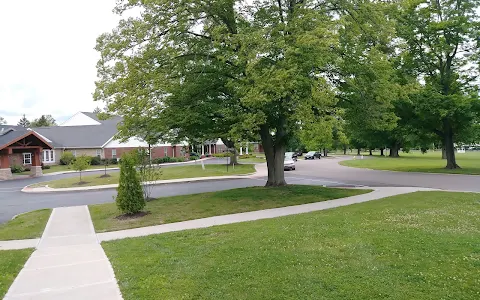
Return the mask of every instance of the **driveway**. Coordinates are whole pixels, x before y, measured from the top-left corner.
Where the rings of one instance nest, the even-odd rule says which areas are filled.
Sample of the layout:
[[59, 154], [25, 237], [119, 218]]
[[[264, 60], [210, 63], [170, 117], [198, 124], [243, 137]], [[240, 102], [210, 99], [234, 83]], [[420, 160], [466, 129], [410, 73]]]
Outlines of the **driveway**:
[[[480, 176], [433, 174], [405, 173], [350, 168], [338, 165], [339, 161], [347, 158], [332, 158], [310, 161], [298, 160], [296, 170], [285, 172], [286, 179], [289, 184], [305, 184], [331, 186], [367, 186], [374, 187], [395, 186], [422, 187], [463, 191], [480, 191]], [[14, 215], [38, 209], [113, 202], [116, 191], [112, 189], [108, 190], [62, 193], [32, 194], [22, 193], [21, 189], [26, 185], [47, 180], [51, 180], [68, 177], [77, 176], [79, 174], [65, 174], [52, 176], [0, 182], [0, 223], [10, 220]], [[183, 183], [155, 186], [152, 191], [152, 197], [162, 197], [215, 191], [254, 186], [261, 186], [265, 184], [266, 177], [257, 178], [201, 182]], [[221, 159], [214, 159], [204, 162], [210, 164], [226, 163]]]

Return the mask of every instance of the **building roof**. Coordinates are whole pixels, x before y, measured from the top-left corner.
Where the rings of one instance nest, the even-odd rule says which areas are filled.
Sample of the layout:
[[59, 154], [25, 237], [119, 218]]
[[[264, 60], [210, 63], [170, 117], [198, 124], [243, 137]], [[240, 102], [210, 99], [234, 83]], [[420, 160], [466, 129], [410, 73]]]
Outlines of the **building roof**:
[[117, 122], [106, 122], [101, 125], [68, 126], [57, 126], [49, 127], [31, 128], [36, 132], [52, 141], [52, 145], [56, 148], [100, 148], [112, 138], [117, 132]]
[[10, 144], [16, 140], [29, 132], [26, 128], [20, 126], [0, 125], [0, 147], [6, 145]]
[[0, 149], [5, 148], [21, 139], [32, 135], [45, 145], [50, 148], [52, 145], [46, 141], [40, 136], [33, 131], [23, 127], [19, 126], [0, 125]]

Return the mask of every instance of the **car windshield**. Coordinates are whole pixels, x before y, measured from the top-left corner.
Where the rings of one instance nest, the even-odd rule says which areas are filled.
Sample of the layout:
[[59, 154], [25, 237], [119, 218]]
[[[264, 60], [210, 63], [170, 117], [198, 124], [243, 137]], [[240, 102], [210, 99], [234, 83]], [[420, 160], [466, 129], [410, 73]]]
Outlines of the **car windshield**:
[[294, 152], [287, 152], [286, 151], [285, 156], [293, 156], [294, 154]]
[[310, 155], [314, 155], [315, 153], [315, 151], [311, 151], [306, 154]]
[[292, 155], [285, 154], [285, 160], [292, 160]]

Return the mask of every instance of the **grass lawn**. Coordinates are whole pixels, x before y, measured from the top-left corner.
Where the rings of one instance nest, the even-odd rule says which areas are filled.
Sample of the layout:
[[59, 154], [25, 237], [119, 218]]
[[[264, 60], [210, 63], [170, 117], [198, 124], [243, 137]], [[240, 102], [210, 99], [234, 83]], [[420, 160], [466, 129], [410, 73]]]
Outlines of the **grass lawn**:
[[7, 292], [10, 286], [32, 253], [34, 249], [24, 249], [20, 250], [0, 250], [0, 299], [2, 299]]
[[[50, 169], [44, 169], [43, 172], [45, 174], [57, 172], [71, 171], [75, 171], [72, 166], [62, 165], [52, 165], [51, 164]], [[87, 169], [89, 170], [94, 169], [104, 169], [104, 165], [89, 165]], [[30, 171], [26, 171], [26, 172], [12, 174], [15, 175], [30, 175]], [[120, 166], [118, 165], [110, 165], [106, 168], [109, 169], [113, 168], [117, 168]]]
[[51, 213], [52, 209], [43, 209], [19, 215], [15, 219], [11, 220], [6, 223], [0, 225], [0, 241], [3, 240], [28, 239], [41, 237]]
[[237, 160], [241, 163], [265, 163], [266, 161], [267, 160], [263, 157], [252, 157], [248, 158], [242, 159]]
[[[215, 165], [205, 164], [205, 171], [200, 164], [194, 165], [162, 168], [161, 176], [158, 177], [158, 180], [187, 178], [217, 176], [239, 175], [252, 173], [255, 172], [254, 165], [236, 165], [234, 169], [231, 166], [227, 169], [225, 165]], [[84, 174], [82, 177], [82, 181], [87, 182], [80, 186], [92, 186], [99, 185], [118, 184], [120, 175], [117, 171], [116, 173], [112, 173], [110, 177], [101, 178], [101, 175], [90, 175]], [[43, 186], [47, 185], [52, 188], [59, 188], [78, 187], [79, 177], [73, 177], [53, 181], [43, 182], [32, 186]]]
[[434, 192], [420, 192], [355, 205], [300, 215], [143, 237], [101, 243], [111, 262], [125, 300], [148, 299], [330, 299], [423, 299], [480, 299], [480, 194]]
[[379, 156], [368, 157], [362, 160], [354, 160], [342, 161], [340, 164], [345, 166], [381, 170], [387, 170], [407, 172], [445, 173], [456, 174], [465, 174], [480, 175], [480, 152], [468, 152], [464, 154], [456, 154], [457, 162], [462, 169], [450, 170], [445, 169], [446, 161], [441, 159], [441, 151], [430, 152], [424, 155], [418, 152], [408, 153], [400, 153], [400, 158], [381, 157]]
[[94, 226], [97, 232], [111, 231], [169, 223], [227, 214], [259, 210], [263, 209], [296, 205], [352, 196], [368, 192], [368, 190], [336, 189], [317, 186], [291, 185], [279, 188], [252, 187], [215, 192], [162, 198], [147, 202], [146, 210], [151, 213], [141, 218], [122, 220], [116, 219], [119, 213], [114, 203], [95, 205], [90, 206], [90, 211]]

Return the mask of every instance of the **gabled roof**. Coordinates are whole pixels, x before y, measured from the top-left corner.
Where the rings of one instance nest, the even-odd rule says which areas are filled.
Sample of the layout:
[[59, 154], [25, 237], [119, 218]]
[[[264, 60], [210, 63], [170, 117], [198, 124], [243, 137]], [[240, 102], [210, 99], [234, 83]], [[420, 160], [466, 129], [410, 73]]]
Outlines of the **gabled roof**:
[[1, 150], [22, 139], [32, 135], [39, 139], [43, 143], [50, 148], [52, 148], [51, 144], [33, 131], [20, 126], [16, 126], [0, 125], [0, 150]]
[[58, 126], [48, 127], [33, 128], [31, 129], [50, 140], [55, 148], [100, 148], [117, 133], [117, 122], [108, 122], [100, 125], [70, 126]]

